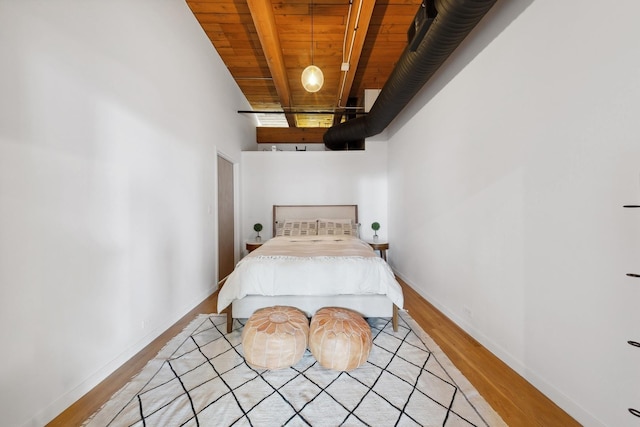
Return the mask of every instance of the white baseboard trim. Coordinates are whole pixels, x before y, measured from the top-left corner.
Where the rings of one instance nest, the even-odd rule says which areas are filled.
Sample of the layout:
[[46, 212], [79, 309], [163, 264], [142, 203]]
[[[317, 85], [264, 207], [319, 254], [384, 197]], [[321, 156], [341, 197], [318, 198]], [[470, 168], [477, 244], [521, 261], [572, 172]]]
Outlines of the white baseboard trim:
[[477, 341], [546, 396], [580, 423], [586, 426], [603, 427], [607, 426], [547, 381], [528, 368], [519, 360], [515, 358], [509, 353], [459, 316], [452, 312], [443, 304], [435, 298], [422, 291], [408, 279], [400, 273], [393, 271], [397, 276], [462, 329], [466, 333]]
[[134, 344], [128, 348], [115, 358], [87, 378], [82, 381], [72, 389], [65, 393], [45, 408], [37, 413], [22, 426], [25, 427], [39, 427], [47, 424], [99, 384], [105, 379], [177, 322], [194, 308], [210, 296], [217, 290], [216, 286], [209, 288], [205, 294], [195, 298], [190, 304], [185, 304], [191, 308], [183, 308], [175, 312], [172, 316], [168, 316], [166, 321], [158, 325], [152, 329]]

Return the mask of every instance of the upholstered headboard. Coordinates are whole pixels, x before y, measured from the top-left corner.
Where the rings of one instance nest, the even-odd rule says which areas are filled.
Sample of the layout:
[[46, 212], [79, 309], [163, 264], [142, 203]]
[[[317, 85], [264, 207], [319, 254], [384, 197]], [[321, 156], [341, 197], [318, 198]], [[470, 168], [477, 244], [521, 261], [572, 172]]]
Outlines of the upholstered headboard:
[[358, 224], [358, 205], [273, 205], [273, 235], [275, 236], [278, 223], [288, 219], [313, 219], [317, 218], [334, 219], [350, 219], [353, 224]]

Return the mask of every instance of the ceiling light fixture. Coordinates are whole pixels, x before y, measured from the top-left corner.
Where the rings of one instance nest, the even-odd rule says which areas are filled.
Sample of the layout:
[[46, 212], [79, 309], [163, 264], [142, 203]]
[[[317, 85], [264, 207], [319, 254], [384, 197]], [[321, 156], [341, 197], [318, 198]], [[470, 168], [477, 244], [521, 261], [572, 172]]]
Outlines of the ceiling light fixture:
[[322, 88], [324, 81], [324, 77], [321, 69], [314, 65], [314, 41], [313, 36], [314, 32], [313, 25], [313, 14], [314, 16], [313, 0], [311, 0], [311, 10], [310, 8], [311, 16], [311, 65], [307, 66], [303, 71], [301, 77], [302, 84], [305, 90], [311, 93], [317, 92]]

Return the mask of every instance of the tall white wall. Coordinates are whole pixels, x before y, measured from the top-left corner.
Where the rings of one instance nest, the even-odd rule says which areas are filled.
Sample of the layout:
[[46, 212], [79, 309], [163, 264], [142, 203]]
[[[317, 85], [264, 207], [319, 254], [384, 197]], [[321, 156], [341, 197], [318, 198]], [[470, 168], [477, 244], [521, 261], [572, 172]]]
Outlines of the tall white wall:
[[383, 240], [389, 233], [387, 193], [387, 147], [385, 142], [367, 141], [365, 151], [308, 151], [304, 152], [286, 151], [248, 151], [242, 153], [241, 181], [242, 191], [242, 217], [240, 234], [244, 240], [252, 240], [256, 234], [253, 230], [253, 224], [258, 222], [265, 226], [261, 236], [272, 237], [272, 205], [323, 204], [357, 204], [362, 238], [372, 238], [373, 232], [369, 226], [376, 220], [382, 226], [378, 233]]
[[[630, 272], [640, 273], [640, 210], [622, 209], [623, 204], [640, 204], [640, 29], [637, 23], [640, 3], [630, 0], [601, 4], [581, 0], [498, 2], [486, 20], [422, 91], [389, 133], [389, 174], [390, 238], [394, 246], [393, 267], [406, 281], [586, 426], [632, 426], [640, 422], [627, 408], [640, 408], [640, 351], [626, 342], [640, 339], [640, 281], [625, 276]], [[505, 9], [521, 7], [518, 16], [506, 14]]]
[[183, 0], [112, 0], [108, 1], [36, 0], [16, 1], [0, 0], [0, 229], [0, 411], [0, 425], [44, 425], [213, 291], [217, 283], [216, 202], [216, 156], [218, 152], [239, 163], [241, 150], [256, 144], [253, 124], [235, 112], [248, 106], [208, 39]]

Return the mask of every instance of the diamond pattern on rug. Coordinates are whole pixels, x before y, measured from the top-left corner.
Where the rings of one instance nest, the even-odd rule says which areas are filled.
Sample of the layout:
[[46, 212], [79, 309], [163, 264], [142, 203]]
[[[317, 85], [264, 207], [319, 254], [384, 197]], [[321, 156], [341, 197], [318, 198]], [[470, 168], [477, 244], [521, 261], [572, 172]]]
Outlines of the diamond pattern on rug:
[[226, 335], [226, 315], [209, 315], [198, 318], [187, 330], [170, 342], [154, 360], [84, 425], [91, 426], [259, 426], [376, 426], [383, 425], [418, 426], [504, 426], [503, 422], [450, 362], [437, 346], [406, 313], [400, 313], [398, 333], [392, 330], [390, 318], [368, 318], [373, 334], [373, 346], [367, 363], [350, 372], [336, 372], [321, 367], [307, 350], [301, 361], [291, 368], [272, 371], [250, 368], [244, 360], [241, 343], [242, 321], [236, 320], [236, 330]]

